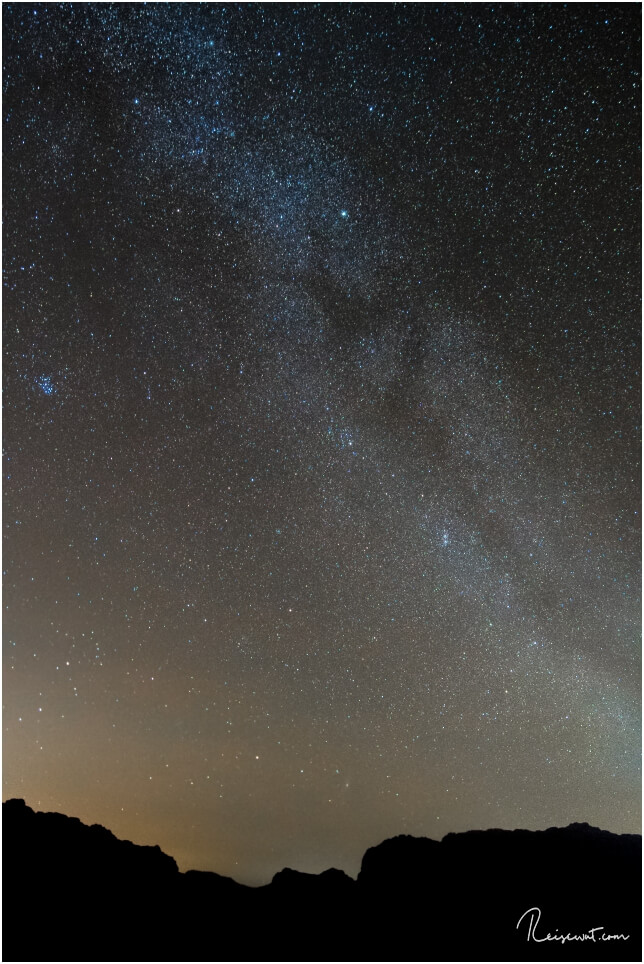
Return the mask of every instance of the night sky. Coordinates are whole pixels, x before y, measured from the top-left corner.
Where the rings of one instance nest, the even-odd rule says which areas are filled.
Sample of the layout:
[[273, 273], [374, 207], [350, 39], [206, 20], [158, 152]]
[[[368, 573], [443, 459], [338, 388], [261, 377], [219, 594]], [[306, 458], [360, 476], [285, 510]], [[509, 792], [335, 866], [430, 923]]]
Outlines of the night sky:
[[102, 824], [121, 837], [160, 846], [180, 864], [262, 884], [285, 865], [315, 873], [334, 865], [355, 875], [364, 849], [400, 832], [433, 837], [473, 828], [544, 828], [582, 820], [615, 832], [640, 832], [639, 536], [640, 4], [4, 4], [4, 795]]

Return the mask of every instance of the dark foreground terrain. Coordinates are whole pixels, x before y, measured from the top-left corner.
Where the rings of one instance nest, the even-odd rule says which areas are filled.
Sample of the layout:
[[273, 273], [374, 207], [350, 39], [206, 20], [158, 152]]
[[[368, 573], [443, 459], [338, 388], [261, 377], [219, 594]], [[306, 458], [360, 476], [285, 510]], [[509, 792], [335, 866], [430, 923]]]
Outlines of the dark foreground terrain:
[[[284, 869], [265, 887], [249, 888], [214, 873], [179, 872], [174, 860], [156, 847], [144, 847], [116, 839], [107, 829], [56, 813], [36, 813], [20, 799], [4, 803], [3, 961], [497, 961], [639, 961], [641, 957], [641, 836], [616, 835], [581, 824], [535, 832], [491, 830], [447, 835], [441, 842], [401, 835], [366, 851], [357, 882], [335, 868], [317, 876]], [[575, 940], [543, 940], [570, 935]]]

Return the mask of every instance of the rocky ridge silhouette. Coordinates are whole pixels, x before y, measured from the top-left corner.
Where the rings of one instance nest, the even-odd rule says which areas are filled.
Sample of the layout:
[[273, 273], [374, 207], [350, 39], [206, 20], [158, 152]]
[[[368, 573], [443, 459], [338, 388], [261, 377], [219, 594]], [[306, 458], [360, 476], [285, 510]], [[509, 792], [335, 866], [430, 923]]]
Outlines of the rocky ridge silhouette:
[[249, 887], [215, 873], [197, 871], [179, 872], [176, 862], [157, 847], [144, 847], [117, 838], [107, 829], [56, 813], [34, 812], [22, 799], [4, 802], [4, 960], [91, 961], [333, 960], [388, 961], [442, 960], [641, 961], [641, 836], [617, 835], [581, 823], [543, 831], [491, 830], [448, 834], [440, 841], [401, 835], [366, 850], [357, 880], [334, 868], [317, 875], [285, 868], [263, 887]]

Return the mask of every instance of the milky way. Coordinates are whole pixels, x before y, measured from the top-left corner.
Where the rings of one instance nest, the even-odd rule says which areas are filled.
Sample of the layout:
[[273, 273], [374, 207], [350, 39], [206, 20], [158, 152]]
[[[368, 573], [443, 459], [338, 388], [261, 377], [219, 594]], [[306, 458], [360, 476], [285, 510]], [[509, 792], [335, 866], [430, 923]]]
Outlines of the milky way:
[[259, 884], [285, 865], [315, 872], [334, 865], [356, 874], [364, 848], [400, 832], [439, 838], [449, 831], [491, 826], [539, 828], [582, 820], [616, 832], [639, 830], [639, 4], [398, 4], [114, 4], [4, 4], [4, 526], [5, 792], [38, 809], [61, 810], [141, 843], [158, 843], [180, 863]]

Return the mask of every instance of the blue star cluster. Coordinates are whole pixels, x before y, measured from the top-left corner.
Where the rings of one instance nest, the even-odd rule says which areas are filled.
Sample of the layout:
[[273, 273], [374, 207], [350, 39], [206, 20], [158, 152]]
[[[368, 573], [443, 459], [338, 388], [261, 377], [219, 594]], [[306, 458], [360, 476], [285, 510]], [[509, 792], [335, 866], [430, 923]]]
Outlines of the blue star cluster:
[[639, 248], [640, 10], [637, 4], [8, 4], [3, 5], [5, 204], [4, 311], [4, 529], [5, 793], [109, 828], [140, 843], [158, 843], [180, 863], [260, 884], [285, 865], [316, 872], [335, 864], [355, 874], [365, 848], [399, 832], [431, 836], [478, 827], [543, 827], [583, 820], [620, 833], [639, 828]]

